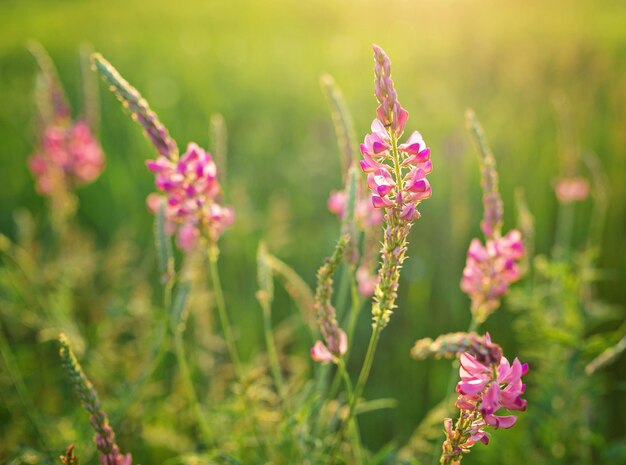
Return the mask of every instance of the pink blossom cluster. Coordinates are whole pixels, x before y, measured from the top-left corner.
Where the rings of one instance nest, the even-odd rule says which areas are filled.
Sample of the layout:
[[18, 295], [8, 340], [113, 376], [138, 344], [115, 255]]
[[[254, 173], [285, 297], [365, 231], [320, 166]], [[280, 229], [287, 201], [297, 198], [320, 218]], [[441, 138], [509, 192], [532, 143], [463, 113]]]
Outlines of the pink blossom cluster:
[[[503, 355], [497, 361], [493, 360], [483, 363], [467, 352], [460, 355], [460, 374], [461, 380], [457, 385], [458, 398], [456, 404], [459, 409], [459, 417], [454, 425], [450, 418], [444, 419], [444, 430], [446, 438], [442, 446], [441, 463], [445, 465], [459, 465], [464, 454], [468, 453], [473, 445], [479, 441], [485, 444], [489, 444], [489, 433], [485, 430], [489, 427], [509, 429], [516, 423], [516, 415], [496, 415], [502, 408], [514, 411], [525, 411], [527, 401], [521, 398], [526, 388], [521, 379], [528, 371], [528, 365], [520, 363], [517, 357], [511, 365]], [[484, 337], [489, 344], [492, 344], [488, 334]]]
[[528, 364], [522, 364], [516, 357], [511, 365], [504, 355], [498, 364], [487, 365], [480, 362], [468, 352], [460, 355], [460, 374], [461, 380], [457, 385], [457, 391], [460, 395], [457, 400], [457, 407], [462, 410], [479, 411], [485, 424], [495, 428], [501, 427], [507, 429], [514, 425], [516, 421], [516, 415], [507, 415], [501, 416], [496, 414], [502, 407], [508, 410], [525, 411], [527, 401], [521, 398], [526, 386], [522, 383], [521, 379], [528, 371]]
[[360, 147], [363, 158], [360, 163], [363, 172], [367, 173], [367, 183], [372, 193], [372, 205], [377, 208], [398, 208], [400, 212], [400, 219], [408, 223], [420, 217], [417, 207], [420, 201], [431, 196], [431, 187], [425, 176], [432, 171], [432, 163], [430, 159], [430, 151], [419, 132], [414, 131], [405, 143], [397, 145], [398, 139], [402, 136], [409, 113], [400, 105], [390, 74], [390, 60], [380, 47], [374, 45], [375, 67], [375, 94], [380, 104], [377, 109], [378, 118], [371, 123], [371, 134], [366, 135], [364, 142]]
[[571, 203], [585, 200], [589, 194], [589, 185], [586, 179], [579, 177], [571, 177], [567, 178], [562, 178], [557, 181], [554, 186], [557, 199], [562, 203]]
[[506, 293], [510, 284], [520, 278], [521, 273], [517, 262], [523, 257], [524, 251], [521, 234], [518, 230], [513, 230], [502, 237], [487, 239], [485, 246], [476, 238], [471, 241], [461, 282], [461, 289], [470, 296], [472, 303], [472, 311], [487, 314], [496, 309], [500, 302], [500, 297]]
[[102, 149], [92, 133], [90, 127], [86, 122], [79, 120], [69, 125], [50, 125], [44, 129], [39, 150], [30, 157], [28, 163], [31, 172], [36, 179], [36, 187], [38, 192], [43, 195], [51, 195], [58, 190], [65, 190], [77, 185], [86, 184], [96, 180], [104, 168], [104, 157]]
[[217, 167], [211, 155], [196, 144], [189, 143], [186, 151], [179, 159], [173, 160], [161, 154], [156, 160], [148, 160], [146, 164], [149, 170], [155, 174], [155, 185], [162, 194], [151, 194], [148, 198], [148, 206], [155, 213], [165, 197], [166, 232], [177, 235], [177, 243], [181, 250], [188, 252], [194, 249], [202, 236], [214, 243], [225, 229], [234, 222], [234, 213], [232, 209], [220, 204], [220, 196], [221, 188], [217, 178]]

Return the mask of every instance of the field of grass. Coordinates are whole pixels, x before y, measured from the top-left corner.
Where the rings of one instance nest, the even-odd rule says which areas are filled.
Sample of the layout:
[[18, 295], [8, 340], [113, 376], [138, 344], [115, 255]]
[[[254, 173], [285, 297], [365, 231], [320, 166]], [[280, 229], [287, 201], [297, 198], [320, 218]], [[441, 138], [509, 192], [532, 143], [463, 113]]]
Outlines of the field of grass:
[[[626, 5], [619, 0], [587, 1], [400, 0], [236, 1], [32, 1], [0, 1], [0, 233], [14, 239], [17, 233], [15, 213], [26, 208], [38, 224], [46, 223], [46, 203], [36, 193], [25, 161], [34, 148], [34, 78], [37, 68], [25, 41], [35, 38], [50, 52], [75, 110], [80, 108], [78, 49], [86, 43], [102, 54], [143, 94], [182, 148], [191, 140], [208, 148], [210, 115], [221, 112], [228, 128], [226, 199], [237, 210], [237, 222], [221, 240], [222, 283], [244, 360], [253, 362], [263, 350], [262, 313], [254, 296], [257, 289], [255, 256], [259, 240], [265, 240], [271, 252], [292, 266], [313, 287], [315, 272], [332, 250], [340, 226], [325, 206], [329, 192], [342, 184], [335, 133], [318, 77], [330, 72], [345, 95], [360, 140], [367, 132], [374, 113], [371, 43], [381, 44], [391, 57], [398, 96], [411, 115], [407, 128], [420, 130], [431, 149], [433, 197], [421, 207], [422, 219], [414, 226], [400, 286], [399, 307], [383, 337], [365, 397], [397, 399], [397, 406], [361, 416], [363, 442], [372, 450], [405, 442], [427, 411], [442, 399], [450, 369], [444, 361], [415, 362], [407, 356], [414, 340], [468, 327], [470, 302], [458, 287], [469, 240], [478, 235], [482, 209], [478, 162], [464, 124], [465, 108], [473, 108], [482, 122], [498, 163], [507, 230], [516, 226], [515, 189], [522, 188], [535, 221], [535, 250], [548, 255], [555, 235], [557, 204], [552, 185], [560, 173], [562, 146], [554, 102], [561, 95], [569, 102], [573, 131], [571, 142], [581, 154], [595, 152], [606, 170], [610, 197], [597, 265], [601, 273], [597, 296], [614, 308], [616, 318], [591, 332], [616, 328], [626, 315], [626, 151]], [[100, 138], [107, 157], [105, 172], [96, 182], [78, 191], [80, 203], [77, 219], [98, 252], [94, 268], [111, 266], [105, 253], [123, 236], [132, 264], [156, 288], [156, 262], [152, 239], [152, 216], [145, 207], [145, 196], [153, 190], [153, 177], [143, 166], [154, 150], [100, 82], [101, 117]], [[8, 314], [18, 308], [3, 297], [0, 317], [8, 322], [1, 328], [16, 353], [43, 417], [62, 418], [71, 400], [61, 397], [62, 373], [58, 368], [54, 341], [19, 327]], [[596, 386], [603, 416], [601, 433], [613, 441], [626, 436], [626, 358], [606, 368]], [[31, 431], [16, 418], [21, 410], [7, 376], [1, 375], [0, 438], [0, 463], [13, 463], [14, 454], [38, 447]], [[133, 437], [146, 433], [134, 449], [136, 463], [163, 463], [174, 455], [175, 446], [153, 447], [165, 421], [138, 409], [129, 427], [117, 433], [128, 450]], [[100, 276], [92, 287], [95, 309], [86, 294], [79, 297], [75, 309], [88, 341], [97, 340], [99, 328], [87, 326], [88, 314], [118, 315], [134, 297], [129, 287], [117, 296]], [[466, 459], [473, 463], [528, 463], [521, 437], [521, 428], [495, 434], [491, 445]], [[130, 380], [134, 366], [121, 364], [123, 372], [107, 374], [106, 363], [113, 355], [92, 354], [87, 364], [107, 406]], [[485, 325], [508, 353], [516, 354], [524, 344], [512, 323], [524, 313], [510, 313], [507, 303]], [[366, 308], [361, 315], [350, 373], [357, 374], [371, 330]], [[591, 209], [589, 200], [578, 205], [572, 239], [574, 247], [583, 247]], [[277, 324], [297, 311], [283, 292], [277, 290], [274, 319]], [[127, 323], [151, 328], [150, 310], [158, 292], [147, 290], [147, 310]], [[64, 439], [78, 428], [82, 438], [90, 435], [68, 418], [55, 426], [68, 428], [58, 436]], [[309, 340], [295, 340], [289, 350], [306, 354]], [[141, 347], [133, 347], [132, 361], [141, 354]]]

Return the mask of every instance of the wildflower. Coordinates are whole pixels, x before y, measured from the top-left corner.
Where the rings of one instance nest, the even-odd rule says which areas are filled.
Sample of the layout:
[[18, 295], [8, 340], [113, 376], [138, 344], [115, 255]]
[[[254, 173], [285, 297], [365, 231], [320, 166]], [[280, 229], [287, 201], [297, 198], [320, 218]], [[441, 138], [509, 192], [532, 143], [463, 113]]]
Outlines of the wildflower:
[[521, 274], [518, 262], [523, 256], [524, 248], [521, 239], [521, 233], [517, 230], [511, 230], [506, 236], [487, 240], [484, 246], [479, 239], [473, 239], [470, 244], [461, 282], [461, 289], [470, 296], [472, 304], [472, 310], [480, 323], [500, 305], [500, 299], [508, 290], [510, 284], [518, 280]]
[[[526, 389], [520, 378], [528, 372], [528, 364], [523, 364], [516, 358], [511, 365], [503, 355], [499, 360], [480, 361], [468, 352], [460, 355], [460, 381], [457, 385], [458, 396], [456, 405], [459, 410], [459, 416], [454, 427], [450, 418], [444, 419], [444, 430], [446, 437], [442, 447], [441, 464], [458, 464], [471, 447], [478, 441], [488, 444], [489, 438], [488, 427], [509, 429], [516, 423], [516, 415], [497, 415], [502, 408], [515, 411], [525, 411], [527, 402], [520, 397]], [[486, 340], [491, 343], [489, 335], [485, 335]]]
[[83, 121], [79, 120], [70, 124], [62, 124], [50, 125], [43, 130], [39, 149], [29, 158], [29, 167], [36, 180], [37, 191], [43, 195], [49, 196], [60, 190], [66, 190], [76, 186], [90, 183], [97, 179], [104, 167], [104, 155], [88, 124]]
[[414, 131], [405, 143], [397, 144], [402, 135], [408, 118], [408, 112], [400, 105], [391, 75], [391, 63], [384, 51], [379, 46], [373, 45], [374, 54], [375, 94], [379, 104], [376, 112], [378, 117], [371, 123], [371, 133], [366, 135], [364, 141], [360, 146], [362, 157], [360, 164], [362, 171], [367, 174], [367, 184], [371, 192], [372, 206], [385, 212], [384, 220], [385, 224], [378, 282], [374, 291], [374, 304], [372, 310], [374, 323], [382, 328], [387, 324], [395, 306], [399, 277], [399, 270], [405, 258], [407, 239], [412, 223], [420, 217], [418, 206], [421, 201], [431, 196], [431, 187], [426, 177], [432, 170], [430, 151], [419, 132]]
[[484, 212], [481, 226], [485, 239], [484, 246], [478, 238], [472, 239], [468, 250], [466, 263], [460, 285], [461, 289], [470, 296], [472, 313], [479, 324], [500, 306], [500, 298], [508, 291], [509, 285], [521, 278], [521, 271], [518, 262], [523, 258], [524, 248], [520, 231], [511, 229], [505, 236], [501, 236], [503, 212], [503, 206], [498, 187], [498, 175], [495, 159], [486, 142], [483, 130], [473, 112], [469, 110], [466, 114], [467, 125], [478, 149], [480, 162]]
[[571, 203], [581, 201], [587, 198], [589, 194], [589, 184], [587, 180], [581, 177], [565, 177], [557, 180], [554, 186], [555, 191], [558, 201], [562, 203]]
[[[211, 155], [194, 143], [189, 143], [185, 153], [177, 160], [161, 155], [155, 160], [149, 160], [145, 163], [149, 170], [155, 174], [155, 183], [166, 202], [165, 210], [166, 230], [171, 234], [176, 233], [178, 246], [185, 251], [193, 250], [202, 236], [214, 243], [225, 229], [232, 224], [234, 217], [233, 209], [220, 205], [220, 194], [221, 188], [217, 178], [217, 167]], [[153, 196], [148, 198], [148, 206], [154, 212], [159, 199]]]

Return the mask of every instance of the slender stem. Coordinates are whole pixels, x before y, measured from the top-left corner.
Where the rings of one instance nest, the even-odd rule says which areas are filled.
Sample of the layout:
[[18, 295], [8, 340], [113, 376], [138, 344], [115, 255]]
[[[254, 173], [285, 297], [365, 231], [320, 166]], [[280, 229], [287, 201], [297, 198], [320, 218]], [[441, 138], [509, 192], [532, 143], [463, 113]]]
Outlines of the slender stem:
[[[345, 364], [347, 363], [353, 344], [353, 338], [358, 315], [360, 311], [362, 303], [358, 291], [358, 284], [354, 273], [352, 269], [351, 276], [351, 308], [348, 317], [347, 331], [348, 349], [342, 358]], [[339, 388], [341, 376], [340, 372], [337, 371], [332, 383], [329, 397], [334, 398], [337, 394]]]
[[355, 414], [356, 409], [356, 405], [363, 392], [366, 383], [372, 366], [376, 349], [382, 329], [382, 325], [380, 319], [374, 326], [367, 349], [366, 355], [354, 390], [350, 398], [348, 414], [339, 431], [335, 449], [331, 455], [331, 463], [334, 463], [334, 458], [341, 440], [345, 434], [347, 428], [351, 423]]
[[553, 258], [560, 259], [566, 257], [571, 246], [574, 218], [574, 212], [575, 204], [570, 204], [559, 204], [557, 215], [557, 221], [555, 237], [555, 243], [553, 251]]
[[357, 320], [358, 315], [360, 312], [361, 306], [362, 304], [358, 289], [358, 285], [354, 271], [351, 275], [351, 295], [352, 303], [347, 327], [348, 331], [347, 333], [348, 341], [348, 350], [344, 356], [344, 359], [347, 360], [351, 349], [353, 344], [353, 338]]
[[197, 397], [193, 383], [192, 375], [186, 359], [183, 338], [183, 331], [178, 328], [171, 328], [173, 333], [174, 347], [184, 389], [189, 400], [192, 404], [197, 420], [203, 435], [208, 444], [211, 442], [213, 435], [204, 411]]
[[209, 256], [210, 270], [218, 313], [221, 323], [227, 348], [237, 376], [242, 384], [244, 380], [244, 374], [232, 329], [227, 313], [221, 285], [217, 263], [219, 255], [215, 246], [212, 246], [209, 250]]
[[281, 398], [284, 403], [288, 402], [287, 393], [282, 374], [277, 351], [274, 336], [272, 329], [271, 316], [271, 306], [265, 299], [261, 303], [263, 310], [264, 332], [267, 349], [270, 368], [277, 389]]
[[[356, 465], [361, 465], [363, 462], [361, 440], [358, 424], [353, 417], [350, 425], [352, 436], [352, 445], [353, 453]], [[351, 398], [353, 394], [353, 389], [351, 381], [346, 369], [344, 360], [341, 358], [338, 362], [338, 371], [343, 379], [346, 392], [349, 398]]]

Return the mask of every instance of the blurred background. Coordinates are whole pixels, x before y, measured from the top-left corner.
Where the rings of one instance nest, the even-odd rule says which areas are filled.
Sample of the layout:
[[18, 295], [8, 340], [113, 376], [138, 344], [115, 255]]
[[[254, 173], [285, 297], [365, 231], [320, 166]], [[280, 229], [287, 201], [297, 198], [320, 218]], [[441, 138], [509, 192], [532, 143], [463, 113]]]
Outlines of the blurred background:
[[[580, 154], [595, 153], [608, 174], [609, 205], [596, 264], [601, 276], [596, 296], [615, 309], [615, 318], [590, 332], [615, 328], [625, 317], [626, 292], [626, 4], [622, 1], [440, 1], [257, 1], [71, 0], [0, 1], [0, 232], [11, 238], [17, 237], [16, 212], [26, 208], [38, 223], [45, 222], [47, 206], [36, 192], [25, 160], [35, 147], [34, 79], [37, 65], [24, 45], [31, 37], [41, 42], [53, 58], [76, 115], [81, 107], [78, 49], [85, 42], [104, 55], [146, 98], [182, 148], [190, 141], [209, 147], [209, 116], [221, 112], [228, 128], [226, 199], [237, 211], [237, 223], [221, 240], [222, 283], [245, 360], [263, 350], [260, 310], [256, 301], [255, 253], [259, 240], [265, 239], [271, 252], [295, 268], [312, 287], [323, 258], [330, 254], [340, 226], [325, 206], [330, 191], [342, 187], [337, 141], [319, 79], [321, 73], [333, 74], [352, 112], [359, 140], [375, 115], [371, 44], [380, 44], [391, 57], [398, 98], [410, 114], [407, 130], [420, 130], [431, 149], [433, 197], [421, 206], [422, 218], [412, 229], [408, 260], [403, 271], [398, 310], [384, 333], [365, 397], [397, 398], [398, 407], [361, 416], [364, 442], [374, 451], [391, 442], [401, 447], [430, 408], [441, 400], [450, 369], [446, 361], [415, 362], [407, 356], [415, 339], [465, 329], [470, 319], [468, 298], [458, 289], [468, 244], [479, 232], [482, 211], [478, 161], [464, 125], [464, 109], [472, 107], [483, 125], [498, 164], [505, 209], [505, 231], [516, 226], [515, 188], [522, 188], [535, 221], [535, 250], [549, 255], [554, 239], [558, 204], [552, 186], [561, 173], [563, 145], [554, 99], [566, 99], [573, 130], [569, 141]], [[144, 160], [153, 157], [153, 148], [101, 82], [101, 142], [107, 157], [105, 173], [94, 183], [79, 190], [78, 222], [98, 250], [108, 250], [123, 234], [134, 254], [135, 265], [156, 279], [151, 217], [144, 200], [153, 189], [153, 176], [145, 169]], [[10, 323], [4, 330], [37, 394], [35, 402], [45, 415], [63, 416], [63, 400], [48, 386], [36, 385], [35, 373], [47, 373], [47, 383], [61, 383], [52, 342], [13, 336]], [[617, 443], [626, 436], [626, 361], [624, 357], [601, 373], [596, 389], [603, 436]], [[467, 463], [526, 463], [522, 426], [497, 435], [487, 449], [477, 445]], [[8, 463], [19, 448], [38, 447], [12, 412], [12, 388], [4, 384], [0, 433], [13, 444], [0, 446], [0, 461]], [[524, 312], [511, 313], [506, 303], [484, 326], [511, 356], [524, 353], [524, 342], [515, 331], [515, 322]], [[576, 205], [573, 249], [585, 244], [591, 206], [589, 200]], [[369, 335], [369, 318], [365, 309], [359, 322], [352, 372], [357, 372]], [[116, 300], [102, 279], [92, 288], [106, 314]], [[295, 311], [286, 296], [279, 294], [274, 308], [277, 323]], [[171, 451], [139, 452], [139, 462], [163, 462]], [[103, 369], [95, 379], [111, 395], [120, 379], [103, 378]], [[544, 454], [555, 463], [564, 456], [558, 447]], [[305, 355], [308, 341], [294, 346]], [[578, 174], [589, 177], [582, 163]], [[101, 253], [96, 268], [107, 260]]]

